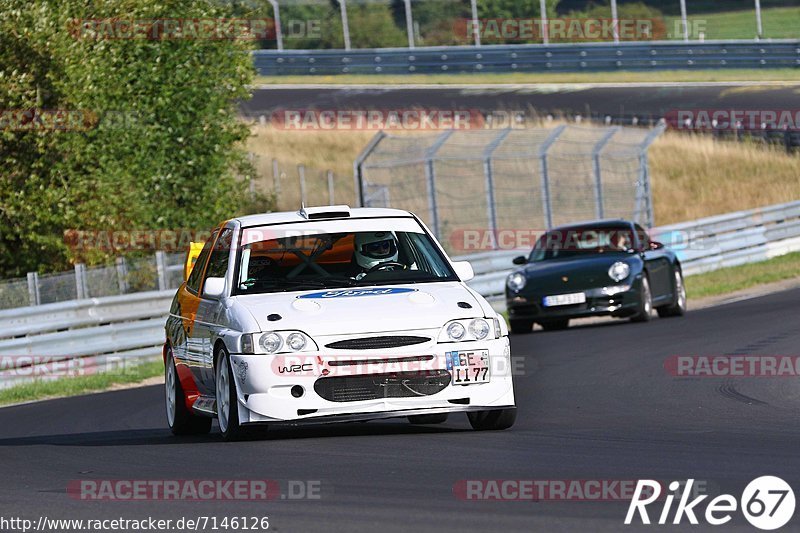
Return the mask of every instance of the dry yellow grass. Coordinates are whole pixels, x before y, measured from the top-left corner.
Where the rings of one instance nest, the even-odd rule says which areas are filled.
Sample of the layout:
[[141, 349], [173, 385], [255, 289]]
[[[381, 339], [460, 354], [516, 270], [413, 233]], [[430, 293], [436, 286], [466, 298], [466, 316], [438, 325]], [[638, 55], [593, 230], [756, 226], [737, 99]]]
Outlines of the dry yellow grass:
[[729, 141], [717, 141], [707, 136], [699, 136], [667, 131], [651, 148], [650, 159], [656, 224], [662, 225], [800, 199], [800, 157], [787, 154], [783, 149]]
[[[667, 131], [651, 148], [650, 156], [656, 224], [662, 225], [800, 199], [800, 157], [786, 154], [782, 149], [728, 141], [718, 141], [706, 136], [696, 136]], [[323, 172], [329, 169], [335, 173], [336, 203], [353, 203], [353, 161], [374, 134], [361, 131], [319, 131], [309, 132], [287, 131], [256, 125], [246, 148], [257, 155], [256, 163], [260, 178], [257, 187], [270, 192], [273, 187], [272, 158], [278, 159], [283, 176], [278, 203], [279, 209], [295, 209], [301, 204], [296, 165], [303, 164], [307, 167], [307, 200], [309, 204], [323, 205], [328, 202], [327, 185]]]

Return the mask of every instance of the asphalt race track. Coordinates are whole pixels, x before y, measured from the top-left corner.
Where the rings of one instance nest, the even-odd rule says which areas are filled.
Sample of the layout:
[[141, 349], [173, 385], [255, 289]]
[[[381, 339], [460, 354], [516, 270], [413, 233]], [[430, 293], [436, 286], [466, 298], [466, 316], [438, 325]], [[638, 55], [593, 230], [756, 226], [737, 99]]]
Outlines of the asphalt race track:
[[239, 105], [244, 115], [254, 118], [281, 109], [384, 109], [390, 101], [393, 109], [416, 107], [431, 109], [476, 109], [485, 113], [497, 111], [517, 111], [529, 113], [531, 109], [540, 114], [557, 113], [622, 116], [661, 117], [675, 110], [706, 110], [797, 109], [800, 103], [797, 85], [787, 84], [753, 85], [732, 83], [719, 84], [688, 83], [654, 87], [637, 84], [627, 84], [610, 86], [564, 85], [547, 85], [520, 87], [430, 87], [418, 88], [398, 86], [394, 87], [272, 87], [265, 85], [254, 90], [252, 99]]
[[[516, 380], [518, 419], [514, 429], [503, 432], [472, 432], [464, 416], [453, 416], [445, 425], [424, 427], [393, 421], [270, 431], [260, 440], [226, 444], [215, 434], [201, 438], [173, 439], [166, 426], [161, 387], [148, 387], [0, 409], [2, 482], [0, 489], [1, 516], [67, 518], [220, 516], [270, 516], [270, 531], [620, 531], [628, 505], [624, 502], [462, 501], [453, 496], [453, 484], [464, 479], [631, 480], [644, 478], [704, 480], [711, 493], [722, 491], [738, 497], [749, 480], [772, 473], [800, 487], [800, 384], [796, 378], [674, 378], [664, 370], [664, 360], [673, 355], [800, 355], [799, 289], [690, 313], [682, 319], [656, 319], [646, 324], [613, 322], [513, 337], [513, 355], [524, 356], [524, 372]], [[67, 483], [77, 479], [212, 479], [319, 480], [322, 496], [316, 500], [259, 502], [239, 501], [194, 501], [84, 502], [66, 496]], [[715, 529], [755, 531], [737, 512], [732, 523]], [[671, 530], [671, 527], [639, 526], [624, 530]], [[785, 530], [800, 528], [796, 518]], [[656, 520], [660, 507], [650, 514]]]

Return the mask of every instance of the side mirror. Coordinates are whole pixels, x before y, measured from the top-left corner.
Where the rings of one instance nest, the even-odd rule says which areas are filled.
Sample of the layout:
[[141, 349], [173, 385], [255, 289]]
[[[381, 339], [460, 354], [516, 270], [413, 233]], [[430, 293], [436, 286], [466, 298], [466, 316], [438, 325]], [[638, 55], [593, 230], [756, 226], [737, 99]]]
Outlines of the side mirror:
[[216, 299], [223, 295], [225, 288], [225, 279], [217, 277], [210, 277], [205, 280], [202, 293], [204, 297]]
[[466, 282], [474, 278], [474, 271], [469, 261], [459, 261], [453, 263], [453, 267], [456, 273], [461, 280]]
[[653, 250], [658, 250], [664, 248], [664, 244], [661, 243], [656, 241], [651, 241], [650, 244], [650, 249]]
[[527, 263], [527, 258], [524, 256], [519, 256], [514, 258], [512, 262], [513, 262], [514, 265], [523, 265]]

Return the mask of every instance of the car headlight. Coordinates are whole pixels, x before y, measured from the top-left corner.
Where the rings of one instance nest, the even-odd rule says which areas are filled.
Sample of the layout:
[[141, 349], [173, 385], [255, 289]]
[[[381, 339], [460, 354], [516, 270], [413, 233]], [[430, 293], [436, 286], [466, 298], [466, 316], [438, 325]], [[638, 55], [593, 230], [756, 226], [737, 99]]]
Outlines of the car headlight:
[[516, 272], [509, 275], [507, 279], [507, 285], [512, 291], [519, 292], [525, 287], [527, 280], [525, 275], [519, 272]]
[[295, 351], [301, 351], [306, 345], [306, 341], [305, 337], [302, 333], [296, 332], [290, 334], [287, 338], [286, 343], [288, 347]]
[[281, 347], [283, 343], [281, 336], [273, 332], [269, 332], [271, 333], [266, 333], [261, 336], [259, 342], [260, 346], [268, 353], [274, 353], [278, 351]]
[[475, 319], [470, 322], [468, 328], [471, 336], [478, 340], [483, 340], [489, 334], [490, 328], [489, 324], [483, 319]]
[[630, 273], [630, 268], [628, 264], [624, 262], [616, 262], [609, 268], [608, 273], [609, 277], [616, 282], [619, 282], [627, 278]]
[[448, 337], [452, 340], [458, 341], [462, 339], [465, 335], [466, 331], [464, 327], [461, 323], [457, 322], [452, 322], [447, 328], [446, 330]]

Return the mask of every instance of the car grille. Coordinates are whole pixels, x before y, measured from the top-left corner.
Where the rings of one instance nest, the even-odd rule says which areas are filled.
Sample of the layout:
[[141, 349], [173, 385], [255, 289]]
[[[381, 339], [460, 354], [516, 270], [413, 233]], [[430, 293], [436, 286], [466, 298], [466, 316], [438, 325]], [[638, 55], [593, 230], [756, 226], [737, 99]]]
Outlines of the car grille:
[[391, 398], [429, 396], [440, 392], [450, 384], [451, 378], [450, 373], [444, 370], [418, 372], [400, 372], [358, 376], [342, 376], [323, 378], [318, 379], [314, 385], [314, 390], [321, 397], [332, 402], [345, 402]]
[[334, 342], [326, 345], [327, 348], [336, 349], [365, 350], [390, 348], [407, 346], [425, 343], [431, 340], [429, 337], [409, 336], [381, 336], [368, 338], [350, 339]]

